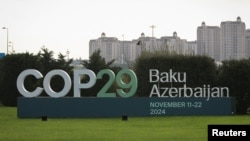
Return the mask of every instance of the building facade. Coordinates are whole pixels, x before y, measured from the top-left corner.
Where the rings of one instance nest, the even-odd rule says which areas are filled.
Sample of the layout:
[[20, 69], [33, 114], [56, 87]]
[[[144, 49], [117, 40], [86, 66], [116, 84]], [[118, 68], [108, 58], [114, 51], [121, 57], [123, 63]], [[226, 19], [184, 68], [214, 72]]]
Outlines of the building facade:
[[90, 40], [89, 45], [89, 54], [91, 54], [95, 51], [99, 49], [101, 52], [101, 57], [102, 55], [105, 59], [107, 63], [108, 62], [114, 59], [116, 60], [120, 60], [120, 56], [118, 56], [118, 52], [120, 52], [120, 42], [117, 38], [113, 37], [106, 37], [105, 33], [102, 33], [100, 38], [99, 38], [95, 40]]
[[212, 58], [214, 58], [215, 61], [221, 61], [220, 56], [221, 49], [220, 48], [220, 27], [216, 26], [206, 26], [205, 22], [202, 22], [202, 25], [197, 28], [197, 52], [199, 55], [203, 55], [208, 56]]
[[247, 51], [248, 55], [247, 53], [247, 58], [249, 58], [250, 56], [250, 29], [246, 30], [246, 47]]
[[150, 52], [159, 51], [166, 51], [170, 53], [180, 54], [185, 55], [204, 55], [213, 58], [216, 62], [220, 62], [226, 60], [234, 59], [236, 60], [248, 58], [250, 57], [250, 29], [246, 30], [245, 22], [242, 22], [239, 16], [236, 21], [227, 21], [221, 22], [221, 26], [207, 26], [203, 21], [201, 26], [197, 27], [197, 41], [188, 41], [177, 36], [177, 32], [173, 32], [173, 36], [165, 36], [158, 38], [146, 36], [143, 32], [138, 39], [134, 39], [130, 41], [121, 41], [114, 37], [106, 37], [105, 33], [102, 33], [100, 38], [89, 41], [89, 55], [92, 56], [93, 52], [99, 49], [101, 51], [101, 55], [107, 62], [115, 59], [115, 63], [120, 64], [127, 64], [131, 62], [135, 62], [136, 58], [144, 51]]
[[173, 36], [165, 36], [158, 39], [154, 37], [148, 37], [143, 33], [141, 33], [141, 36], [137, 39], [135, 39], [131, 41], [121, 41], [114, 37], [106, 37], [105, 33], [102, 33], [100, 38], [96, 39], [90, 40], [89, 45], [89, 56], [91, 56], [96, 50], [100, 50], [101, 52], [101, 56], [106, 59], [104, 61], [108, 62], [114, 59], [116, 64], [127, 64], [131, 62], [135, 62], [136, 58], [144, 51], [150, 52], [159, 51], [167, 51], [172, 53], [188, 55], [193, 55], [197, 52], [196, 49], [197, 49], [196, 42], [186, 42], [188, 41], [179, 37], [178, 38], [176, 31], [175, 33], [174, 31]]
[[185, 50], [186, 55], [197, 55], [198, 54], [197, 49], [197, 41], [188, 41], [187, 44], [188, 46], [186, 52]]
[[236, 21], [229, 21], [221, 22], [221, 38], [220, 36], [221, 42], [221, 60], [226, 60], [235, 59], [237, 60], [247, 58], [248, 54], [247, 55], [246, 40], [246, 27], [244, 22], [242, 22], [240, 16], [239, 18], [238, 16]]

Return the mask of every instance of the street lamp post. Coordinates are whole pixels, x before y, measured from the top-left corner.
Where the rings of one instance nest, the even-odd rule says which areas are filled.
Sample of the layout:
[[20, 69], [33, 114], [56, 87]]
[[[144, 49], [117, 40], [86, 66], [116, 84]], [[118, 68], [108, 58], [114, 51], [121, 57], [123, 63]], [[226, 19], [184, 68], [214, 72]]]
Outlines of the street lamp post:
[[66, 55], [67, 53], [67, 59], [69, 62], [69, 56], [70, 52], [67, 48]]
[[3, 27], [2, 29], [6, 29], [7, 31], [7, 53], [5, 54], [8, 54], [9, 43], [8, 38], [9, 34], [8, 36], [8, 28], [7, 27]]
[[9, 41], [9, 48], [11, 48], [11, 52], [9, 53], [13, 53], [11, 54], [15, 53], [14, 48], [14, 43], [13, 42]]

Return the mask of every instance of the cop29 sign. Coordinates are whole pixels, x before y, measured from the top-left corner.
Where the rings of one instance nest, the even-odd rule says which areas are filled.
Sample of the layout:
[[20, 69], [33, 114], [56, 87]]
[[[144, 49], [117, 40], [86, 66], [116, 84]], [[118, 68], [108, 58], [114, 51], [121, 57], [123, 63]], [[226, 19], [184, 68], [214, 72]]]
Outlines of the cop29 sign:
[[[135, 74], [132, 70], [128, 69], [124, 69], [118, 72], [119, 73], [115, 76], [114, 72], [108, 69], [101, 70], [100, 73], [99, 71], [96, 77], [95, 73], [91, 70], [87, 69], [84, 69], [80, 70], [74, 70], [74, 97], [81, 97], [80, 89], [87, 89], [93, 87], [95, 84], [97, 79], [102, 79], [103, 75], [108, 75], [109, 79], [102, 89], [97, 93], [97, 97], [116, 97], [117, 93], [120, 97], [130, 97], [134, 95], [137, 89], [138, 84], [136, 75]], [[53, 70], [47, 73], [47, 74], [44, 78], [43, 83], [43, 87], [45, 88], [38, 87], [32, 92], [27, 91], [24, 86], [24, 81], [27, 76], [32, 75], [36, 77], [38, 79], [43, 78], [43, 75], [37, 70], [33, 69], [29, 69], [24, 71], [18, 76], [17, 81], [17, 88], [20, 93], [21, 94], [25, 97], [36, 97], [40, 95], [44, 89], [45, 92], [51, 97], [56, 97], [54, 98], [62, 97], [66, 96], [70, 90], [72, 85], [71, 79], [70, 77], [65, 71], [61, 70]], [[55, 92], [51, 87], [50, 83], [53, 76], [56, 76], [54, 75], [58, 75], [63, 78], [65, 87], [59, 92]], [[116, 93], [107, 93], [108, 90], [114, 82], [115, 80], [119, 88], [116, 91]], [[89, 81], [86, 83], [81, 83], [81, 76], [84, 76], [82, 75], [86, 75], [89, 77]], [[130, 78], [130, 81], [127, 83], [123, 82], [123, 75], [127, 74]], [[125, 89], [129, 89], [129, 91], [127, 92], [123, 90]]]
[[[16, 82], [18, 91], [23, 97], [18, 97], [18, 117], [39, 117], [43, 116], [56, 117], [112, 117], [124, 115], [133, 116], [154, 116], [177, 115], [226, 115], [234, 113], [234, 99], [229, 97], [229, 89], [226, 87], [212, 87], [208, 84], [201, 87], [192, 88], [187, 86], [186, 81], [187, 77], [185, 72], [175, 72], [171, 69], [165, 72], [160, 72], [156, 69], [149, 69], [149, 83], [153, 85], [149, 93], [149, 97], [137, 97], [136, 94], [139, 82], [136, 75], [132, 69], [122, 69], [116, 75], [112, 70], [106, 69], [100, 70], [96, 75], [92, 70], [86, 69], [78, 70], [74, 70], [73, 75], [73, 83], [69, 75], [63, 70], [56, 69], [49, 72], [44, 76], [37, 70], [33, 69], [27, 69], [20, 73]], [[107, 75], [109, 79], [98, 92], [96, 97], [84, 97], [84, 94], [81, 94], [81, 89], [88, 89], [94, 86], [98, 79], [103, 79], [103, 75]], [[31, 75], [38, 79], [43, 79], [43, 87], [38, 87], [32, 91], [28, 91], [25, 87], [24, 83], [26, 78]], [[54, 76], [60, 76], [63, 80], [64, 86], [61, 91], [57, 92], [52, 89], [51, 85], [51, 81]], [[183, 87], [178, 88], [172, 87], [159, 87], [158, 83], [178, 83], [183, 84]], [[113, 92], [108, 91], [115, 81], [117, 85], [117, 89]], [[73, 97], [66, 97], [73, 85]], [[38, 97], [44, 90], [49, 97]], [[84, 77], [88, 77], [88, 82], [82, 83], [81, 79]], [[130, 78], [125, 80], [123, 79], [125, 76]]]

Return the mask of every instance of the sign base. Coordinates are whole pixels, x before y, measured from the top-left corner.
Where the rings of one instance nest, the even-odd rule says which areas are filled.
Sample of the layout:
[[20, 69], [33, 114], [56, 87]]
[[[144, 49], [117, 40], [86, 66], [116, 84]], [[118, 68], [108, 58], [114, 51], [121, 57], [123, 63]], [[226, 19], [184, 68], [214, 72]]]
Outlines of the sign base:
[[123, 98], [89, 98], [83, 97], [79, 98], [71, 97], [56, 98], [46, 97], [38, 97], [34, 98], [18, 97], [17, 114], [18, 118], [40, 118], [43, 116], [50, 118], [70, 118], [93, 117], [120, 117], [124, 115], [131, 117], [131, 116], [138, 117], [152, 116], [187, 115], [231, 115], [235, 113], [235, 103], [233, 98], [213, 98], [208, 101], [204, 98], [163, 98], [145, 97]]

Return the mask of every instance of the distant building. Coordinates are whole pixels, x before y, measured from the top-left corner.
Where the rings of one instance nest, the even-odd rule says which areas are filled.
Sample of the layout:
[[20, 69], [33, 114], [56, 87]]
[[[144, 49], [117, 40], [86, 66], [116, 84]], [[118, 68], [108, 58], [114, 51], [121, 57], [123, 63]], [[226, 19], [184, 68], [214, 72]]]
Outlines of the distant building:
[[137, 44], [136, 44], [138, 48], [137, 51], [139, 52], [137, 52], [139, 56], [141, 53], [141, 51], [145, 51], [152, 52], [158, 50], [159, 50], [161, 43], [162, 42], [158, 41], [160, 40], [154, 37], [149, 37], [144, 35], [146, 34], [142, 33], [141, 32], [141, 37], [140, 37], [137, 39], [132, 40], [132, 42], [137, 42]]
[[198, 54], [197, 51], [197, 41], [190, 41], [186, 43], [189, 45], [188, 46], [186, 51], [185, 52], [186, 55], [197, 55]]
[[197, 29], [197, 54], [201, 55], [205, 55], [210, 57], [214, 59], [216, 61], [220, 61], [232, 59], [240, 60], [238, 59], [248, 58], [250, 53], [249, 41], [250, 39], [250, 33], [247, 34], [246, 27], [244, 22], [242, 22], [240, 16], [239, 18], [238, 16], [236, 21], [227, 21], [221, 22], [221, 23], [220, 27], [216, 26], [206, 26], [205, 22], [202, 22], [201, 27], [200, 25]]
[[173, 32], [173, 36], [165, 36], [161, 37], [159, 41], [160, 41], [160, 50], [166, 50], [166, 49], [171, 53], [173, 53], [185, 55], [193, 55], [197, 54], [197, 46], [196, 41], [191, 41], [189, 42], [185, 39], [181, 39], [181, 38], [177, 36], [177, 32]]
[[177, 36], [177, 32], [173, 32], [173, 36], [165, 36], [158, 38], [146, 36], [143, 32], [138, 39], [134, 39], [130, 41], [121, 41], [114, 37], [106, 37], [105, 33], [102, 33], [100, 38], [89, 41], [89, 56], [91, 56], [95, 50], [100, 49], [101, 55], [107, 62], [115, 59], [115, 63], [124, 65], [135, 62], [136, 58], [144, 51], [150, 52], [159, 51], [168, 51], [169, 53], [173, 53], [185, 55], [204, 55], [213, 58], [216, 62], [220, 62], [224, 60], [234, 59], [237, 60], [246, 58], [250, 58], [250, 29], [246, 30], [245, 22], [242, 22], [239, 16], [236, 21], [227, 21], [221, 22], [221, 26], [207, 26], [203, 21], [201, 26], [197, 27], [197, 41], [188, 41]]
[[216, 26], [206, 26], [205, 22], [202, 22], [201, 27], [200, 25], [197, 29], [197, 51], [199, 55], [203, 55], [208, 56], [215, 59], [215, 61], [220, 61], [220, 27]]
[[249, 59], [250, 55], [250, 29], [249, 29], [247, 30], [246, 31], [246, 44], [247, 54], [248, 52], [247, 56]]
[[117, 38], [113, 37], [106, 37], [106, 34], [104, 33], [102, 33], [100, 38], [99, 38], [95, 40], [90, 40], [89, 45], [89, 54], [92, 55], [95, 50], [96, 52], [99, 48], [101, 52], [101, 56], [105, 58], [106, 62], [108, 62], [114, 59], [117, 60], [119, 60], [120, 56], [119, 51], [120, 53], [120, 42]]
[[244, 22], [242, 22], [240, 16], [239, 18], [238, 16], [236, 21], [227, 21], [221, 22], [221, 38], [220, 36], [221, 42], [221, 60], [223, 60], [236, 59], [236, 60], [245, 58], [249, 55], [247, 53], [248, 51], [246, 45], [246, 27]]
[[177, 36], [177, 32], [173, 32], [173, 36], [164, 36], [160, 38], [161, 42], [161, 47], [162, 49], [167, 48], [169, 52], [171, 52], [179, 54], [184, 54], [183, 40], [179, 37]]
[[197, 47], [196, 42], [186, 42], [188, 41], [179, 37], [178, 38], [176, 31], [175, 33], [174, 31], [173, 36], [165, 36], [158, 39], [154, 37], [148, 37], [143, 33], [142, 32], [140, 37], [131, 41], [121, 41], [114, 37], [106, 37], [105, 33], [102, 33], [100, 38], [96, 39], [90, 40], [89, 45], [89, 56], [91, 56], [95, 51], [99, 49], [101, 51], [101, 55], [104, 59], [105, 57], [106, 62], [110, 61], [115, 58], [115, 64], [128, 64], [135, 61], [138, 56], [140, 56], [141, 52], [144, 51], [152, 52], [157, 51], [168, 51], [174, 53], [188, 55], [194, 55], [198, 52], [196, 51]]

